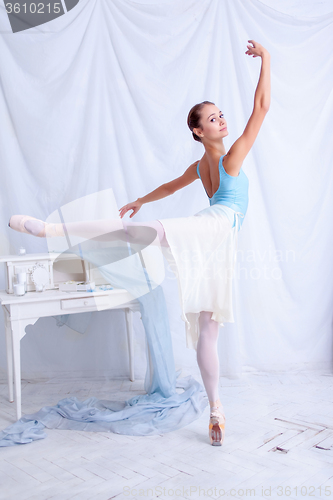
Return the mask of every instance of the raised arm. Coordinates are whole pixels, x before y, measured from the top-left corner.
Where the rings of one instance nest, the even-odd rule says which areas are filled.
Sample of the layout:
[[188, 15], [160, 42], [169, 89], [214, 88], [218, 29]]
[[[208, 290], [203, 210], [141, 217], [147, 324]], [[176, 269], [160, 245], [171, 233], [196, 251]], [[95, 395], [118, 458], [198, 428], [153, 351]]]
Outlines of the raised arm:
[[270, 105], [270, 96], [271, 92], [270, 83], [270, 54], [263, 46], [252, 40], [248, 41], [254, 45], [247, 45], [248, 49], [245, 53], [254, 57], [261, 57], [261, 68], [260, 75], [254, 98], [254, 108], [242, 135], [237, 139], [223, 159], [223, 165], [228, 174], [234, 176], [238, 176], [240, 169], [245, 158], [253, 145]]
[[198, 162], [198, 160], [188, 167], [186, 171], [179, 177], [173, 180], [158, 187], [158, 188], [141, 198], [139, 198], [134, 202], [128, 204], [119, 209], [119, 214], [121, 218], [122, 218], [128, 210], [134, 210], [130, 216], [131, 219], [139, 210], [143, 204], [158, 200], [168, 196], [188, 185], [197, 179], [198, 177], [196, 170]]

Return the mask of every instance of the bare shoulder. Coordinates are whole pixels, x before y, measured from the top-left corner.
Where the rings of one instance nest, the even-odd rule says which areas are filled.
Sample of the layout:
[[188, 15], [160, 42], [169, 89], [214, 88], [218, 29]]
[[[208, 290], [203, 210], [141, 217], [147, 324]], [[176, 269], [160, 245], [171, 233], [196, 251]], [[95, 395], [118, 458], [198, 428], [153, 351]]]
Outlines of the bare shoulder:
[[189, 179], [193, 179], [194, 180], [198, 178], [197, 170], [198, 164], [199, 164], [201, 160], [197, 160], [189, 166], [184, 173], [183, 176]]
[[199, 160], [197, 160], [189, 166], [186, 170], [183, 175], [183, 177], [194, 180], [199, 178], [198, 173], [198, 164], [201, 163], [204, 157], [204, 156]]

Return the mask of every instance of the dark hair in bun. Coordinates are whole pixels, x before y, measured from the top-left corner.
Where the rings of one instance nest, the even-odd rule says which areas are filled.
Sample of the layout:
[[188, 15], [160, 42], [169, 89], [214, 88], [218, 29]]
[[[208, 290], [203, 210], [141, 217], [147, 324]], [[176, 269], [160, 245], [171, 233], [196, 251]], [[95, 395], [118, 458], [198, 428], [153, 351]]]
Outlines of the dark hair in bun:
[[188, 126], [192, 133], [194, 140], [199, 141], [197, 142], [202, 142], [200, 137], [193, 132], [193, 129], [201, 126], [200, 122], [201, 118], [201, 111], [203, 107], [207, 104], [216, 104], [209, 101], [204, 101], [200, 103], [193, 106], [189, 112], [187, 119], [187, 122]]

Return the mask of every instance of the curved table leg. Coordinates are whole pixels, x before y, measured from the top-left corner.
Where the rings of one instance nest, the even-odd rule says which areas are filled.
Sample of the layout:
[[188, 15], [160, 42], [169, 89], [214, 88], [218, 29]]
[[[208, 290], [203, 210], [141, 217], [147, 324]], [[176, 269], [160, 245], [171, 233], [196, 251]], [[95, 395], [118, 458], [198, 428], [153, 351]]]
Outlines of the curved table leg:
[[9, 393], [9, 402], [14, 402], [13, 385], [13, 351], [11, 333], [10, 317], [8, 312], [6, 308], [2, 305], [3, 308], [5, 323], [6, 349], [7, 367], [8, 389]]
[[25, 328], [30, 324], [34, 324], [39, 318], [22, 319], [21, 321], [20, 319], [15, 320], [11, 319], [12, 343], [13, 362], [14, 368], [14, 377], [15, 395], [16, 411], [17, 421], [21, 418], [21, 372], [20, 347], [20, 343], [21, 339], [25, 336]]

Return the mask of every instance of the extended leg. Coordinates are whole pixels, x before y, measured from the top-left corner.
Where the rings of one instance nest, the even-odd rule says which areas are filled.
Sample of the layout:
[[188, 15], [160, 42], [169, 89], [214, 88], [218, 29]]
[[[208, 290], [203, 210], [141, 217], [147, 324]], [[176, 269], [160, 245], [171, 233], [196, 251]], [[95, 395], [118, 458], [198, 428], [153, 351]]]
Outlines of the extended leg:
[[90, 221], [67, 222], [63, 223], [46, 223], [39, 220], [29, 219], [24, 224], [24, 226], [28, 232], [35, 236], [46, 237], [65, 236], [66, 231], [69, 236], [80, 236], [87, 239], [93, 238], [101, 235], [115, 231], [123, 230], [123, 221], [120, 219], [102, 219]]
[[140, 231], [135, 231], [135, 227], [145, 226], [150, 227], [156, 230], [160, 240], [161, 245], [168, 246], [163, 226], [158, 220], [143, 222], [124, 221], [123, 219], [102, 219], [90, 221], [58, 223], [46, 223], [40, 220], [23, 216], [12, 216], [10, 223], [10, 227], [17, 230], [22, 231], [23, 227], [30, 234], [40, 237], [64, 237], [66, 234], [76, 236], [80, 236], [88, 239], [95, 238], [102, 235], [109, 234], [115, 231], [120, 231], [117, 235], [118, 239], [123, 239], [121, 235], [121, 231], [125, 230], [125, 233], [130, 233], [138, 238], [138, 242], [140, 242]]
[[166, 237], [163, 225], [157, 220], [152, 220], [154, 221], [143, 222], [123, 221], [125, 229], [130, 232], [131, 228], [135, 228], [137, 226], [145, 226], [154, 228], [157, 232], [160, 242], [161, 246], [169, 246]]

